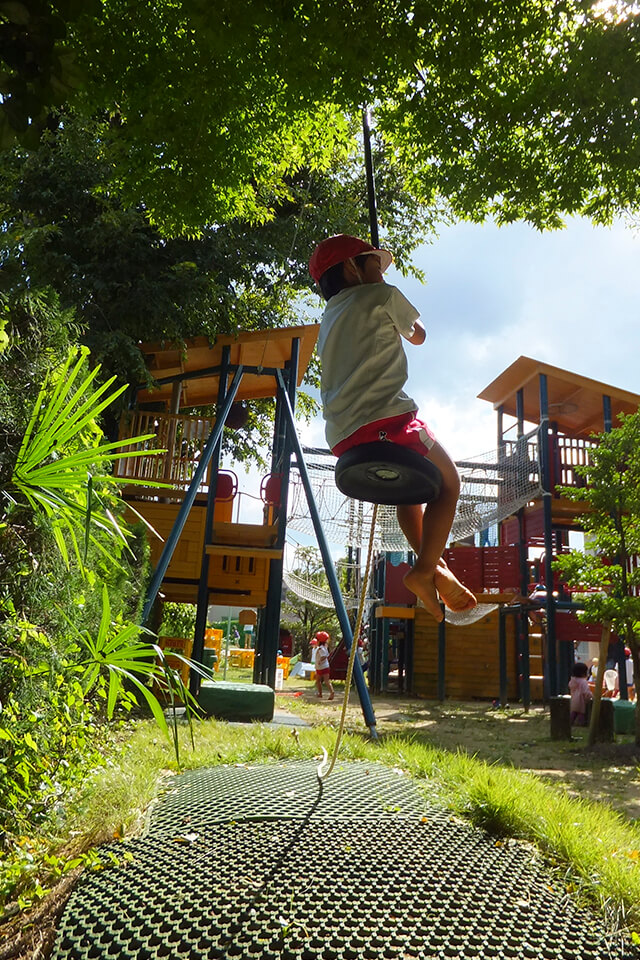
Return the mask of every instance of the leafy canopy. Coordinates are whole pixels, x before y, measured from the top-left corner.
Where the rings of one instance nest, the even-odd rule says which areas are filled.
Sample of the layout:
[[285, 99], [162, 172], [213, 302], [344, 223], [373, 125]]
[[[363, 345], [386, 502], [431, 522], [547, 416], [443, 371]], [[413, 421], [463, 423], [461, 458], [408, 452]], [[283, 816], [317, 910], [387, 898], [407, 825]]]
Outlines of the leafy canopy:
[[19, 36], [23, 51], [50, 25], [52, 51], [49, 56], [24, 56], [8, 60], [3, 90], [4, 142], [14, 133], [30, 140], [45, 123], [55, 123], [42, 107], [72, 103], [87, 116], [101, 115], [110, 121], [102, 146], [129, 206], [140, 202], [165, 232], [199, 231], [204, 224], [240, 218], [256, 223], [272, 218], [275, 205], [289, 197], [289, 179], [302, 169], [322, 171], [353, 149], [355, 134], [351, 121], [365, 103], [373, 104], [389, 155], [413, 171], [412, 192], [428, 204], [438, 195], [448, 199], [457, 215], [480, 219], [491, 213], [504, 222], [524, 217], [540, 227], [558, 224], [559, 213], [583, 213], [605, 222], [619, 210], [639, 204], [640, 132], [638, 121], [640, 13], [633, 2], [587, 2], [583, 0], [491, 0], [463, 5], [452, 0], [396, 0], [364, 4], [311, 0], [249, 2], [222, 0], [212, 8], [208, 0], [144, 0], [134, 5], [121, 0], [85, 5], [57, 0], [26, 0], [2, 6], [5, 31]]

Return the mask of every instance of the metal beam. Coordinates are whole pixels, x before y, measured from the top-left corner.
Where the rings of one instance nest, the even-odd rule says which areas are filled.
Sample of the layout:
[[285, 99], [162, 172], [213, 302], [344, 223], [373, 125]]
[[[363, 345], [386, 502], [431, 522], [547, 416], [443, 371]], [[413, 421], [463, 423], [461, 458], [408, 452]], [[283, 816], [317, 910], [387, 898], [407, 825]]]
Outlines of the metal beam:
[[[277, 371], [284, 401], [284, 410], [289, 422], [291, 439], [296, 457], [297, 467], [300, 473], [324, 566], [346, 648], [350, 652], [353, 638], [351, 627], [318, 511], [312, 489], [300, 442], [295, 427], [295, 420], [292, 407], [287, 393], [281, 371]], [[373, 737], [377, 737], [376, 720], [360, 662], [356, 656], [354, 663], [354, 678], [365, 720]]]
[[[196, 662], [202, 664], [204, 659], [204, 642], [207, 619], [209, 595], [208, 582], [209, 578], [210, 556], [206, 548], [212, 541], [212, 535], [222, 439], [221, 433], [212, 452], [208, 492], [199, 584], [198, 588], [196, 617], [192, 658]], [[227, 386], [230, 346], [224, 346], [222, 353], [222, 361], [219, 382], [217, 410], [223, 408]], [[190, 691], [195, 697], [199, 693], [202, 677], [193, 669], [190, 674]]]
[[236, 370], [234, 377], [222, 409], [219, 413], [208, 440], [203, 450], [201, 459], [181, 506], [170, 534], [165, 544], [148, 589], [141, 620], [143, 626], [147, 624], [152, 608], [190, 511], [195, 499], [199, 487], [205, 474], [222, 431], [227, 415], [239, 388], [243, 373], [243, 369], [240, 365]]
[[540, 424], [539, 445], [539, 458], [541, 469], [541, 481], [543, 501], [545, 560], [544, 569], [546, 592], [546, 619], [548, 692], [550, 697], [558, 696], [558, 668], [556, 650], [555, 605], [553, 594], [553, 547], [552, 502], [553, 491], [551, 490], [549, 414], [548, 409], [548, 386], [546, 374], [539, 373]]

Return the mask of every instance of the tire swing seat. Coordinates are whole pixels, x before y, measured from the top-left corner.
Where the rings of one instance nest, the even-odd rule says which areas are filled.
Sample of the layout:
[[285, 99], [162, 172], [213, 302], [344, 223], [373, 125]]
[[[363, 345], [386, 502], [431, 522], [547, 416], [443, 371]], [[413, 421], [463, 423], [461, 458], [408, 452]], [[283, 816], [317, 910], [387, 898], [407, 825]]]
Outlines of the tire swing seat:
[[426, 458], [410, 449], [386, 440], [354, 446], [340, 456], [335, 467], [335, 483], [342, 494], [354, 499], [384, 505], [415, 504], [426, 504], [438, 498], [443, 478], [438, 468]]

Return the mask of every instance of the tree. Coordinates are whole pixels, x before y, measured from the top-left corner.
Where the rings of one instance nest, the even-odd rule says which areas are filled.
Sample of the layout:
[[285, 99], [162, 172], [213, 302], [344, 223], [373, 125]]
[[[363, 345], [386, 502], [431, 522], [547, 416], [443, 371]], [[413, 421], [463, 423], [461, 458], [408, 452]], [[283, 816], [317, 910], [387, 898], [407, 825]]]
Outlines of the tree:
[[[284, 625], [292, 631], [296, 644], [295, 648], [299, 649], [303, 660], [308, 661], [310, 656], [310, 642], [319, 630], [326, 630], [335, 642], [340, 629], [339, 622], [334, 609], [321, 606], [296, 594], [290, 588], [285, 588], [283, 594], [282, 612], [281, 617]], [[328, 591], [328, 583], [319, 551], [314, 547], [297, 547], [296, 552], [296, 560], [293, 573], [308, 583], [324, 591]]]
[[[276, 204], [272, 221], [250, 227], [237, 219], [203, 229], [198, 237], [165, 238], [150, 224], [143, 206], [127, 207], [117, 187], [110, 181], [111, 168], [102, 150], [105, 125], [67, 116], [63, 128], [45, 134], [38, 149], [28, 154], [18, 148], [6, 156], [0, 172], [0, 259], [3, 289], [13, 298], [52, 289], [83, 343], [91, 349], [92, 363], [101, 363], [105, 376], [115, 375], [125, 383], [146, 382], [148, 375], [138, 343], [142, 340], [180, 340], [203, 335], [214, 341], [218, 334], [296, 324], [305, 319], [309, 306], [303, 298], [311, 283], [306, 262], [316, 240], [328, 230], [366, 233], [367, 208], [363, 166], [360, 157], [342, 162], [331, 175], [302, 171], [289, 181], [290, 199]], [[388, 232], [402, 266], [417, 242], [433, 229], [434, 215], [415, 203], [404, 188], [402, 169], [381, 159], [378, 164], [380, 209], [393, 225]], [[268, 401], [252, 403], [245, 431], [225, 431], [225, 451], [238, 459], [255, 459], [259, 448], [269, 443], [273, 405]], [[113, 407], [109, 434], [116, 437], [120, 409]]]
[[[584, 488], [563, 488], [563, 494], [586, 506], [582, 520], [590, 552], [573, 551], [557, 560], [556, 565], [571, 586], [591, 590], [582, 597], [585, 606], [584, 619], [590, 622], [609, 622], [631, 651], [636, 689], [640, 689], [640, 548], [640, 411], [632, 415], [621, 415], [621, 424], [609, 432], [597, 436], [597, 445], [590, 450], [588, 466], [574, 468], [588, 482]], [[640, 711], [636, 710], [636, 744], [640, 747]]]
[[[558, 225], [560, 213], [581, 213], [605, 221], [621, 209], [638, 206], [640, 184], [637, 51], [640, 16], [633, 2], [595, 3], [591, 0], [491, 0], [463, 5], [452, 0], [395, 0], [382, 4], [339, 4], [325, 0], [256, 3], [220, 0], [213, 13], [208, 1], [145, 0], [133, 6], [124, 0], [84, 6], [65, 0], [24, 0], [3, 5], [0, 17], [20, 56], [7, 56], [2, 105], [4, 143], [14, 134], [28, 141], [56, 122], [53, 110], [62, 103], [110, 123], [102, 145], [129, 206], [141, 203], [165, 233], [198, 232], [205, 224], [226, 222], [236, 217], [255, 223], [272, 219], [276, 205], [290, 197], [290, 178], [303, 169], [322, 171], [352, 149], [356, 133], [351, 121], [365, 103], [373, 104], [390, 156], [412, 170], [412, 193], [426, 203], [445, 196], [457, 215], [480, 219], [491, 214], [504, 221], [526, 218], [540, 227]], [[46, 56], [40, 39], [47, 31], [52, 40]]]

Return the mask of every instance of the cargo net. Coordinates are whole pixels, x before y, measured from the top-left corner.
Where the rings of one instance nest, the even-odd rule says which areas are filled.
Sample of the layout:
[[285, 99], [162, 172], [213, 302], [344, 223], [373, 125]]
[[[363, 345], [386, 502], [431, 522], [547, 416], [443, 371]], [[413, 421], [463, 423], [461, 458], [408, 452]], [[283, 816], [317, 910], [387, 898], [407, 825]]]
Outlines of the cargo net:
[[[506, 519], [542, 493], [538, 461], [538, 428], [515, 441], [504, 441], [500, 449], [457, 462], [461, 480], [461, 491], [450, 537], [453, 542], [479, 533]], [[334, 477], [335, 457], [326, 450], [308, 449], [306, 463], [316, 503], [327, 540], [333, 543], [365, 549], [368, 543], [373, 505], [345, 497], [335, 486]], [[409, 546], [397, 523], [396, 510], [394, 506], [379, 506], [374, 546], [379, 551], [403, 551]], [[301, 479], [294, 468], [290, 492], [288, 524], [290, 529], [313, 535], [314, 531]]]
[[[288, 589], [302, 599], [306, 600], [319, 606], [332, 609], [335, 605], [331, 592], [326, 586], [319, 585], [295, 572], [295, 558], [294, 561], [294, 570], [283, 569], [283, 582]], [[342, 596], [344, 604], [347, 610], [354, 610], [358, 608], [359, 602], [359, 591], [356, 596], [348, 595], [343, 589]], [[365, 601], [364, 610], [364, 618], [368, 619], [371, 607], [377, 598], [370, 595], [370, 584], [369, 586], [368, 595]], [[344, 569], [344, 565], [339, 561], [336, 567], [336, 573], [340, 582], [341, 565]], [[356, 570], [356, 565], [352, 565], [352, 573], [354, 577], [359, 574], [359, 566]]]

